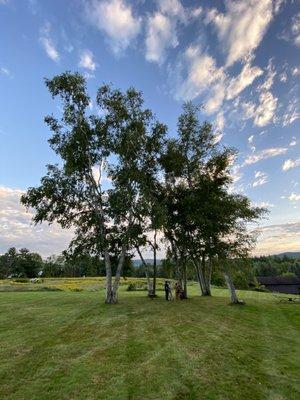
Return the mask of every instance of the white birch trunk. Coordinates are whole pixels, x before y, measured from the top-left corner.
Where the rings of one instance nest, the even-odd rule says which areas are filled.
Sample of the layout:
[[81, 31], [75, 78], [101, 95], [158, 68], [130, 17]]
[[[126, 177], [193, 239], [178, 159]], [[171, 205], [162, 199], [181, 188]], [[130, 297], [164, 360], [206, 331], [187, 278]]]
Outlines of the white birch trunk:
[[228, 273], [224, 273], [224, 277], [230, 294], [230, 298], [231, 302], [235, 304], [239, 304], [240, 302], [238, 299], [236, 292], [235, 287], [229, 274]]
[[118, 292], [118, 289], [120, 281], [122, 271], [124, 263], [126, 251], [125, 247], [122, 247], [121, 253], [120, 255], [118, 264], [114, 281], [113, 288], [113, 294], [114, 302], [116, 303], [118, 300], [117, 296]]

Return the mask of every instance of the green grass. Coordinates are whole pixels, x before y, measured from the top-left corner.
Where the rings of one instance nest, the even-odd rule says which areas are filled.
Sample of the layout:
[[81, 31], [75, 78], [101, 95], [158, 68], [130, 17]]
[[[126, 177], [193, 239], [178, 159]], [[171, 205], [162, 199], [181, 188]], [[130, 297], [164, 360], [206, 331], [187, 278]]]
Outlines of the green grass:
[[165, 302], [161, 293], [159, 298], [153, 300], [146, 298], [144, 292], [126, 292], [125, 284], [120, 291], [120, 304], [113, 306], [103, 305], [103, 291], [11, 292], [0, 293], [0, 399], [15, 400], [81, 399], [118, 400], [136, 399], [147, 400], [220, 399], [267, 400], [300, 399], [300, 304], [278, 304], [270, 294], [251, 292], [240, 292], [241, 297], [247, 302], [245, 306], [232, 306], [228, 304], [227, 291], [215, 288], [213, 298], [200, 298], [196, 284], [189, 288], [191, 296], [189, 300]]

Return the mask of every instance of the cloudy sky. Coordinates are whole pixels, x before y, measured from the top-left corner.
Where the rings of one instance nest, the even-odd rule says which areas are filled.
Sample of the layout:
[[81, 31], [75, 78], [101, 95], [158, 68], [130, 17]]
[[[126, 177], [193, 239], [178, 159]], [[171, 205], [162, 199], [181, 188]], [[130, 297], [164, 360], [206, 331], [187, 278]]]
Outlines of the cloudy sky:
[[256, 250], [256, 254], [269, 254], [284, 251], [300, 251], [300, 131], [300, 90], [300, 0], [293, 0], [150, 0], [0, 0], [0, 254], [10, 246], [25, 247], [41, 252], [44, 256], [59, 252], [67, 246], [71, 233], [54, 225], [33, 227], [30, 223], [30, 215], [19, 204], [20, 194], [30, 186], [37, 185], [45, 170], [45, 164], [54, 162], [55, 158], [48, 146], [49, 131], [43, 122], [43, 117], [57, 109], [43, 83], [43, 78], [52, 76], [66, 70], [78, 70], [86, 76], [92, 97], [103, 82], [110, 82], [123, 89], [133, 86], [143, 91], [147, 106], [153, 109], [160, 120], [168, 124], [170, 135], [176, 135], [176, 120], [184, 100], [191, 100], [205, 105], [202, 118], [213, 122], [221, 144], [233, 146], [240, 151], [234, 169], [234, 189], [249, 196], [254, 203], [269, 207], [269, 217], [261, 223], [261, 233]]

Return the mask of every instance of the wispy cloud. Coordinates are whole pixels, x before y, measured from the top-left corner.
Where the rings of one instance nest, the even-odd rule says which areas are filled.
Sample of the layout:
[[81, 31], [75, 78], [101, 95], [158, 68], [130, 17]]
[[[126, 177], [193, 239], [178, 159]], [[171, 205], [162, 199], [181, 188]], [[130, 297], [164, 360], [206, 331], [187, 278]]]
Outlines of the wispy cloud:
[[292, 193], [291, 193], [289, 197], [288, 195], [288, 199], [293, 202], [300, 201], [300, 194]]
[[232, 78], [229, 82], [227, 90], [227, 99], [229, 100], [234, 98], [240, 94], [245, 88], [252, 84], [255, 79], [263, 74], [263, 70], [256, 66], [252, 67], [251, 64], [251, 60], [248, 60], [244, 65], [242, 69], [240, 74], [236, 77]]
[[257, 245], [254, 254], [274, 254], [287, 251], [299, 251], [300, 245], [300, 222], [294, 222], [296, 223], [291, 223], [272, 225], [266, 226], [259, 228], [260, 235], [259, 236]]
[[267, 183], [268, 181], [268, 175], [264, 172], [260, 171], [256, 171], [255, 174], [255, 180], [252, 185], [254, 187], [261, 186]]
[[119, 54], [129, 46], [139, 33], [141, 28], [141, 18], [134, 15], [131, 5], [124, 0], [107, 0], [101, 1], [97, 0], [93, 0], [86, 3], [86, 10], [88, 18], [96, 27], [107, 35], [111, 48], [115, 54]]
[[300, 118], [300, 106], [299, 99], [296, 97], [292, 98], [294, 99], [290, 99], [286, 108], [286, 110], [282, 117], [282, 126], [284, 127], [291, 124], [295, 121]]
[[2, 67], [0, 67], [0, 74], [11, 78], [12, 77], [12, 73], [11, 72], [8, 68]]
[[46, 224], [35, 226], [32, 225], [31, 220], [32, 216], [31, 212], [26, 212], [26, 210], [20, 203], [20, 197], [23, 193], [23, 191], [6, 187], [0, 187], [0, 253], [5, 251], [10, 247], [14, 246], [18, 248], [26, 247], [33, 251], [37, 251], [45, 256], [55, 253], [59, 253], [67, 247], [72, 237], [72, 230], [62, 230], [58, 225], [54, 224], [50, 226]]
[[207, 12], [206, 23], [213, 23], [217, 30], [219, 39], [227, 53], [226, 65], [229, 66], [242, 59], [248, 55], [253, 53], [260, 43], [273, 17], [273, 6], [271, 0], [253, 0], [250, 2], [244, 1], [240, 2], [231, 0], [225, 0], [226, 13], [219, 13], [215, 8]]
[[59, 61], [60, 56], [56, 48], [50, 35], [51, 29], [51, 25], [48, 21], [41, 30], [41, 34], [39, 39], [46, 53], [49, 58], [56, 62]]
[[94, 56], [92, 52], [89, 50], [85, 50], [81, 52], [80, 58], [78, 66], [82, 68], [87, 69], [90, 71], [95, 71], [96, 67], [96, 64], [94, 60]]
[[281, 155], [286, 153], [287, 149], [288, 148], [278, 147], [276, 148], [270, 148], [259, 151], [247, 156], [245, 160], [244, 165], [250, 165], [258, 162], [262, 160], [270, 158], [276, 156]]
[[164, 61], [166, 57], [166, 50], [170, 48], [175, 48], [178, 44], [178, 33], [177, 31], [179, 23], [185, 22], [187, 18], [187, 14], [180, 1], [176, 0], [158, 0], [159, 9], [153, 14], [149, 15], [147, 19], [146, 38], [146, 59], [149, 61], [156, 62], [161, 65]]
[[299, 158], [295, 160], [290, 159], [286, 160], [283, 165], [282, 168], [283, 171], [289, 171], [287, 170], [292, 169], [300, 166], [300, 158]]
[[225, 89], [224, 84], [225, 74], [223, 68], [218, 68], [214, 58], [202, 51], [201, 46], [194, 44], [188, 47], [180, 58], [176, 66], [175, 71], [171, 71], [175, 76], [175, 98], [182, 100], [191, 100], [203, 94], [209, 94], [209, 98], [206, 104], [206, 110], [209, 112], [213, 112], [217, 110], [225, 97]]
[[252, 143], [254, 139], [254, 135], [252, 135], [248, 137], [248, 143], [251, 144]]

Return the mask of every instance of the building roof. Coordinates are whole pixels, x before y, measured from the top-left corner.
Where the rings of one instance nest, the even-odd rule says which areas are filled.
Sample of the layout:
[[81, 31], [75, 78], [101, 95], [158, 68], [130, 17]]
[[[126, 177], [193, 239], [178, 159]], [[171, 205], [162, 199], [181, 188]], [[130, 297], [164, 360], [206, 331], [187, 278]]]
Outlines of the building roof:
[[263, 276], [261, 277], [257, 277], [258, 282], [263, 285], [300, 285], [300, 278], [291, 276]]

